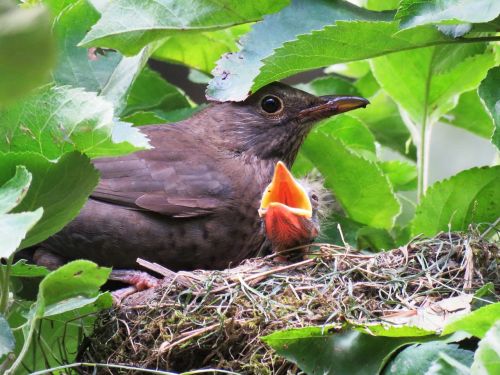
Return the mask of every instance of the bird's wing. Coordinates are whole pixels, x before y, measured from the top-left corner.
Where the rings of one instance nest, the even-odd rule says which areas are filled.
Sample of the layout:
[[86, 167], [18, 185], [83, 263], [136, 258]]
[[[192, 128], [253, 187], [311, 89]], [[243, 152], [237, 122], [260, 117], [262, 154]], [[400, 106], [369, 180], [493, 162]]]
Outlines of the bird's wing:
[[226, 199], [230, 197], [232, 190], [232, 183], [230, 179], [221, 169], [217, 159], [218, 155], [213, 147], [196, 141], [191, 136], [180, 131], [170, 130], [168, 125], [155, 127], [147, 127], [143, 130], [151, 139], [154, 149], [135, 153], [124, 157], [95, 159], [94, 164], [101, 174], [101, 179], [99, 184], [92, 194], [92, 198], [134, 209], [149, 211], [172, 217], [191, 217], [210, 214]]

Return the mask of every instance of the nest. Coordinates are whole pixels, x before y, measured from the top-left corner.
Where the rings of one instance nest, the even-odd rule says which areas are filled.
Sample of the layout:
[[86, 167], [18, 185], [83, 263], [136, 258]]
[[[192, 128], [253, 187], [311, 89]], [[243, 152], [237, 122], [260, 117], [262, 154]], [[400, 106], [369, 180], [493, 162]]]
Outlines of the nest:
[[500, 251], [498, 246], [484, 241], [475, 236], [445, 233], [432, 239], [416, 240], [405, 246], [385, 253], [365, 254], [349, 248], [330, 245], [320, 245], [310, 248], [311, 256], [292, 263], [277, 262], [273, 257], [249, 259], [236, 268], [219, 271], [172, 272], [157, 266], [156, 271], [164, 273], [165, 279], [159, 288], [138, 293], [125, 300], [121, 306], [100, 315], [92, 337], [88, 338], [80, 359], [84, 361], [177, 371], [201, 368], [225, 369], [245, 374], [284, 374], [297, 372], [295, 365], [276, 355], [260, 338], [277, 330], [317, 325], [341, 323], [347, 320], [361, 324], [383, 320], [387, 317], [418, 310], [447, 298], [454, 297], [473, 292], [486, 283], [493, 282], [497, 299], [500, 288]]

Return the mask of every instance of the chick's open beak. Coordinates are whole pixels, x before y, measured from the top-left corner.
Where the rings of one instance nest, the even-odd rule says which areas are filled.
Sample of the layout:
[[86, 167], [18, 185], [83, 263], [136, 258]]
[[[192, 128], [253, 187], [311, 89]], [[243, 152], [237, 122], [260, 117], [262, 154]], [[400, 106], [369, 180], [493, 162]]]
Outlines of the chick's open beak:
[[271, 182], [265, 190], [262, 197], [259, 210], [259, 214], [262, 218], [266, 215], [268, 208], [281, 206], [280, 207], [298, 216], [302, 216], [306, 218], [312, 218], [312, 204], [306, 191], [294, 178], [283, 162], [279, 161], [276, 165], [273, 178]]

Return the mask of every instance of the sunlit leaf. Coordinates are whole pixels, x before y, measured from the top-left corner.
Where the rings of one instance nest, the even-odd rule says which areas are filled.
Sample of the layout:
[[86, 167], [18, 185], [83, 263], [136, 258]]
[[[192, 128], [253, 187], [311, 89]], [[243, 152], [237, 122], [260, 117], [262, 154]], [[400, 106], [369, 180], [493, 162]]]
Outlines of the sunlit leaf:
[[438, 1], [432, 0], [402, 0], [396, 14], [396, 18], [401, 20], [401, 28], [408, 28], [430, 23], [458, 23], [462, 22], [479, 23], [491, 21], [500, 15], [500, 3], [496, 0], [471, 0], [467, 1], [453, 0], [442, 0]]
[[82, 41], [81, 44], [87, 47], [105, 47], [117, 49], [126, 55], [134, 55], [149, 43], [154, 41], [179, 32], [216, 30], [259, 20], [265, 15], [279, 10], [289, 2], [287, 0], [242, 2], [234, 0], [224, 0], [216, 2], [209, 0], [204, 0], [193, 2], [181, 2], [174, 0], [146, 0], [139, 2], [131, 0], [117, 0], [110, 3], [104, 9], [101, 17]]
[[[455, 107], [461, 94], [477, 87], [486, 74], [489, 68], [494, 65], [494, 59], [492, 54], [477, 54], [462, 60], [447, 61], [450, 48], [446, 48], [447, 54], [441, 54], [442, 47], [429, 47], [387, 55], [372, 60], [372, 69], [377, 80], [382, 87], [409, 115], [416, 124], [421, 124], [425, 121], [430, 124], [435, 122], [449, 111]], [[443, 60], [447, 60], [446, 69], [442, 67]], [[463, 48], [461, 45], [454, 48]]]
[[465, 331], [477, 337], [484, 338], [487, 332], [500, 318], [500, 302], [496, 302], [482, 307], [448, 324], [444, 329], [442, 335], [446, 335], [458, 331]]
[[[115, 125], [113, 106], [107, 101], [93, 93], [77, 88], [50, 86], [45, 86], [27, 98], [0, 112], [0, 151], [31, 151], [38, 152], [49, 158], [56, 158], [68, 151], [78, 150], [92, 157], [128, 153], [148, 146], [147, 138], [137, 129], [131, 128], [121, 124]], [[113, 142], [114, 136], [117, 142]]]
[[500, 166], [491, 167], [475, 168], [463, 171], [448, 179], [433, 184], [426, 192], [420, 203], [417, 207], [415, 217], [411, 224], [412, 230], [412, 235], [423, 234], [431, 237], [440, 231], [455, 230], [466, 230], [471, 223], [490, 223], [495, 221], [498, 217], [500, 210]]
[[49, 272], [47, 268], [27, 263], [26, 259], [21, 259], [11, 266], [10, 272], [11, 276], [16, 277], [41, 277], [46, 276]]
[[0, 183], [4, 182], [0, 187], [0, 237], [2, 240], [0, 243], [0, 258], [9, 258], [16, 250], [28, 232], [42, 216], [43, 210], [39, 205], [33, 212], [26, 212], [10, 213], [8, 212], [20, 205], [27, 192], [32, 180], [32, 176], [24, 166], [14, 166], [11, 171], [5, 171], [5, 179], [0, 179]]
[[416, 166], [412, 163], [395, 160], [390, 161], [383, 161], [379, 163], [379, 165], [384, 173], [389, 179], [391, 183], [395, 190], [400, 191], [409, 190], [413, 190], [417, 188], [417, 173]]
[[[87, 157], [76, 152], [64, 154], [55, 162], [51, 162], [39, 154], [26, 152], [27, 153], [0, 153], [0, 184], [5, 182], [13, 175], [17, 165], [24, 165], [32, 175], [32, 181], [28, 192], [22, 201], [13, 211], [17, 216], [26, 211], [33, 211], [43, 206], [43, 217], [30, 231], [28, 237], [22, 242], [22, 247], [33, 245], [43, 240], [62, 229], [66, 224], [76, 216], [86, 201], [89, 195], [97, 184], [98, 178], [98, 173], [92, 165]], [[14, 237], [6, 234], [0, 237], [6, 239]], [[42, 211], [35, 211], [40, 217]], [[0, 231], [4, 228], [0, 224]]]
[[395, 218], [400, 213], [400, 205], [394, 195], [390, 183], [376, 164], [349, 150], [343, 142], [318, 130], [308, 136], [302, 150], [304, 154], [318, 169], [325, 179], [325, 185], [333, 191], [338, 201], [350, 218], [358, 222], [377, 228], [388, 229], [393, 226]]
[[249, 24], [243, 24], [221, 30], [207, 32], [178, 34], [170, 37], [163, 42], [160, 47], [155, 50], [153, 57], [157, 59], [176, 63], [180, 63], [209, 74], [215, 66], [216, 62], [224, 53], [237, 51], [237, 40], [250, 29]]
[[500, 347], [499, 343], [500, 335], [500, 320], [497, 321], [486, 333], [483, 339], [479, 343], [474, 356], [474, 361], [471, 368], [471, 375], [489, 375], [498, 374], [500, 371]]

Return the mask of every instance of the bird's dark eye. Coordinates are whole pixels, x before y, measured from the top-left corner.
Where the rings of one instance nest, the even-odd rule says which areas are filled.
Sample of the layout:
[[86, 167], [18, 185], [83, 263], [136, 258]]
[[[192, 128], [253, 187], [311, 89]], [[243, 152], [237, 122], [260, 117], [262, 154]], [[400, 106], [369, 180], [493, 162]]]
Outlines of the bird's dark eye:
[[314, 193], [311, 194], [311, 199], [317, 202], [319, 200], [318, 196]]
[[278, 98], [274, 96], [268, 96], [264, 97], [261, 103], [261, 106], [264, 111], [268, 113], [275, 113], [281, 110], [283, 106], [282, 101]]

